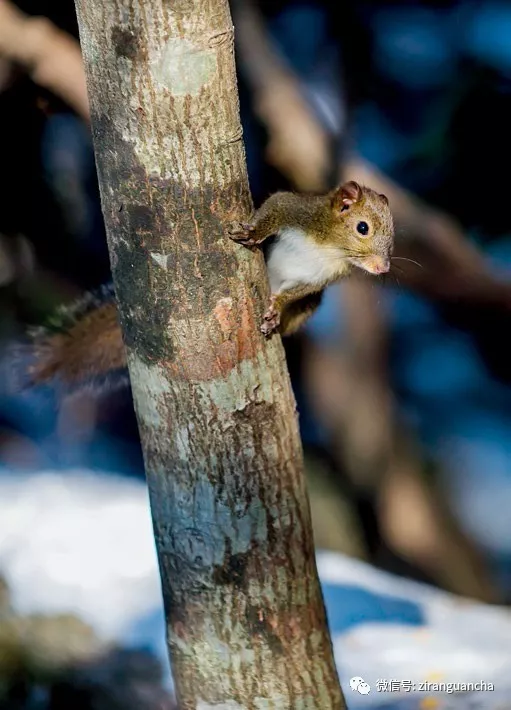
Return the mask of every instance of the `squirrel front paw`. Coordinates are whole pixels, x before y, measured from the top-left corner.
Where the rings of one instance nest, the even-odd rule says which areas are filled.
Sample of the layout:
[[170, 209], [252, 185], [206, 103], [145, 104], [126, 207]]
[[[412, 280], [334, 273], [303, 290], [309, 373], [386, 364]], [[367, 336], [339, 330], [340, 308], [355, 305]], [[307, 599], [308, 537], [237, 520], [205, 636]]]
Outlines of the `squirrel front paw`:
[[255, 225], [249, 223], [237, 222], [231, 222], [226, 229], [230, 239], [245, 246], [254, 246], [259, 243], [249, 235], [255, 231]]
[[275, 300], [276, 299], [272, 298], [269, 306], [264, 316], [264, 321], [260, 329], [263, 334], [267, 337], [278, 330], [280, 323], [280, 315], [279, 311], [274, 307]]

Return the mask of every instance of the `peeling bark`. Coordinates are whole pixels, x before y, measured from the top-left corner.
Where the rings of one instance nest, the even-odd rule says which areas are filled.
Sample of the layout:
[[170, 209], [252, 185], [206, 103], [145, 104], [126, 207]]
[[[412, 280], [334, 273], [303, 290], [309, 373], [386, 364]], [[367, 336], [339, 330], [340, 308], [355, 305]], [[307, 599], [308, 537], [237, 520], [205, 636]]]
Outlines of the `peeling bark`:
[[144, 455], [166, 612], [168, 643], [179, 699], [182, 709], [345, 708], [337, 678], [316, 567], [295, 406], [280, 338], [265, 340], [259, 331], [267, 284], [262, 256], [230, 243], [224, 230], [230, 221], [248, 218], [251, 207], [239, 115], [233, 49], [233, 31], [227, 0], [76, 0], [90, 99], [92, 128], [111, 260]]

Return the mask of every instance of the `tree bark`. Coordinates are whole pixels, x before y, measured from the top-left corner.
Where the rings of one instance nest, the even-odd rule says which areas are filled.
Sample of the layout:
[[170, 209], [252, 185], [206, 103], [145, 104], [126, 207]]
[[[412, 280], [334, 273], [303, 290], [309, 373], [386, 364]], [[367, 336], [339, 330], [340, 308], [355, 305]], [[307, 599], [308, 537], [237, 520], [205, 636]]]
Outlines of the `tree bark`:
[[168, 644], [180, 706], [184, 709], [345, 708], [336, 673], [317, 573], [295, 406], [280, 338], [265, 341], [258, 329], [268, 291], [262, 256], [231, 243], [225, 232], [229, 221], [248, 218], [251, 207], [239, 115], [233, 48], [233, 30], [227, 0], [76, 0], [91, 108], [92, 127], [109, 248], [145, 462], [167, 621]]

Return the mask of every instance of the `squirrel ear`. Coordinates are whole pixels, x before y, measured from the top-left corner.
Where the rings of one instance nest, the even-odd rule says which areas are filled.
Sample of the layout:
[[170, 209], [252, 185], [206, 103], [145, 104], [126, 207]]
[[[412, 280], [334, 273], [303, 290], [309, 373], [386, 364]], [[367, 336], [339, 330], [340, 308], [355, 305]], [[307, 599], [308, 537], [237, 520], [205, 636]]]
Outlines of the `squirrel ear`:
[[348, 207], [360, 200], [362, 196], [362, 189], [359, 184], [353, 181], [349, 181], [338, 188], [334, 193], [332, 203], [334, 208], [341, 210], [350, 208]]
[[379, 197], [381, 197], [388, 206], [389, 202], [388, 198], [385, 194], [381, 193], [380, 192]]

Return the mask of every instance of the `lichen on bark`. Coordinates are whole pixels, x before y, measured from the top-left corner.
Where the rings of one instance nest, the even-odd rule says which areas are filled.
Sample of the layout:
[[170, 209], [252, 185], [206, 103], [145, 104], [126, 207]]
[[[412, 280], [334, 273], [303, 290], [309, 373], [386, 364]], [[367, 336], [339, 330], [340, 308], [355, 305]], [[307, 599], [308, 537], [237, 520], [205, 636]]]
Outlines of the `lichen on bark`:
[[295, 406], [280, 338], [265, 340], [258, 330], [268, 289], [262, 256], [232, 244], [225, 233], [230, 221], [248, 218], [251, 207], [239, 115], [233, 48], [233, 30], [227, 0], [76, 0], [89, 92], [98, 174], [113, 272], [145, 462], [166, 613], [168, 644], [181, 708], [185, 709], [343, 708], [315, 563], [311, 526]]

